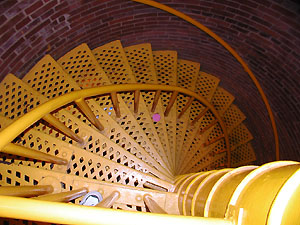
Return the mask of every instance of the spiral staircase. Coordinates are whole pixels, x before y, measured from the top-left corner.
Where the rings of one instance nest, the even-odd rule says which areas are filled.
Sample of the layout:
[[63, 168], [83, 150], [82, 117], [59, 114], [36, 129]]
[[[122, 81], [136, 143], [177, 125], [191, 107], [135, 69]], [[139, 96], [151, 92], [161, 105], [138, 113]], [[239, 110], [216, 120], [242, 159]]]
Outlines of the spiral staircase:
[[[256, 161], [254, 150], [251, 145], [252, 135], [244, 124], [245, 116], [234, 102], [234, 96], [221, 87], [219, 79], [200, 70], [200, 63], [177, 58], [177, 51], [152, 51], [151, 44], [147, 43], [125, 47], [117, 40], [91, 50], [87, 44], [81, 44], [57, 60], [46, 54], [21, 80], [9, 73], [0, 84], [0, 142], [1, 146], [0, 183], [1, 220], [3, 224], [37, 224], [42, 223], [87, 224], [132, 224], [141, 222], [207, 224], [273, 224], [276, 219], [284, 193], [290, 193], [290, 199], [296, 199], [300, 190], [291, 191], [291, 184], [299, 183], [299, 164], [295, 162], [273, 162], [260, 167], [250, 165]], [[85, 194], [92, 191], [98, 191], [105, 199], [94, 207], [78, 206]], [[282, 224], [298, 216], [287, 209], [282, 211]], [[293, 207], [300, 204], [294, 201]]]

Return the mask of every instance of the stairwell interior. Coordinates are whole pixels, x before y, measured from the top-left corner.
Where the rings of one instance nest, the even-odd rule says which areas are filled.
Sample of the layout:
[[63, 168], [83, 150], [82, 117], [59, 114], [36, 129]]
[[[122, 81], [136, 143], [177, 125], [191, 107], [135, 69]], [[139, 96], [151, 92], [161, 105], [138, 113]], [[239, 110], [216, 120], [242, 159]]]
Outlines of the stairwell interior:
[[[183, 59], [177, 51], [161, 49], [153, 51], [151, 43], [125, 45], [119, 40], [114, 40], [90, 49], [89, 43], [81, 43], [55, 60], [49, 53], [44, 55], [20, 78], [9, 72], [2, 80], [0, 86], [0, 127], [1, 147], [0, 181], [1, 223], [6, 224], [38, 224], [49, 223], [72, 224], [131, 224], [141, 222], [204, 224], [291, 224], [299, 219], [297, 212], [300, 182], [299, 162], [280, 161], [258, 166], [255, 151], [251, 143], [254, 137], [247, 127], [246, 117], [235, 101], [238, 97], [222, 86], [222, 80], [216, 75], [201, 70], [201, 62]], [[80, 205], [86, 193], [98, 192], [104, 198], [93, 207]], [[286, 206], [282, 207], [285, 198]]]

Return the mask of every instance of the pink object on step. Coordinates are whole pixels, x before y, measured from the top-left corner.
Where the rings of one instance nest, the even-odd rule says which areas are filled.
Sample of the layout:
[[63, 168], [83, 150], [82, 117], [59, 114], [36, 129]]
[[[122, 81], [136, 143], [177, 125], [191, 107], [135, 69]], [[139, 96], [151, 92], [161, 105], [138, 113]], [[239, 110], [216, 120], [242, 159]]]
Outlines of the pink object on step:
[[152, 117], [155, 122], [159, 122], [161, 118], [161, 116], [157, 113], [152, 116]]

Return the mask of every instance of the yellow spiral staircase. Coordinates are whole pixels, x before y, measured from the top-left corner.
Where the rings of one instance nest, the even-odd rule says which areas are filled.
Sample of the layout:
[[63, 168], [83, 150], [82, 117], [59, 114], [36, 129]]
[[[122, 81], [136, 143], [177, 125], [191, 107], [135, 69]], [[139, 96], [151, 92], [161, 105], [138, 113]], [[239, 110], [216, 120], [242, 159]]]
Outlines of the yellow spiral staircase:
[[[87, 44], [81, 44], [56, 61], [49, 55], [44, 56], [21, 80], [9, 73], [0, 84], [0, 215], [2, 224], [38, 224], [43, 222], [65, 224], [134, 224], [138, 223], [203, 224], [295, 224], [300, 221], [299, 214], [295, 208], [299, 209], [300, 177], [299, 163], [290, 161], [279, 161], [260, 166], [250, 166], [256, 159], [251, 143], [253, 137], [243, 122], [247, 118], [234, 103], [234, 96], [220, 86], [220, 80], [216, 77], [201, 71], [199, 63], [177, 58], [177, 51], [152, 51], [151, 44], [147, 43], [125, 47], [117, 40], [91, 50]], [[94, 207], [79, 205], [85, 195], [95, 190], [103, 196], [103, 200]]]

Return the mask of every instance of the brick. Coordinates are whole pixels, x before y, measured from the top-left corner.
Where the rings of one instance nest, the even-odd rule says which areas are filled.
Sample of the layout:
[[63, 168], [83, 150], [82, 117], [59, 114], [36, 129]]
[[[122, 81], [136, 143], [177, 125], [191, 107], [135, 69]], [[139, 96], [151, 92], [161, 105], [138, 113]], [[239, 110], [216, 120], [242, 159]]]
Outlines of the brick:
[[28, 16], [29, 15], [33, 12], [40, 8], [43, 4], [44, 3], [40, 0], [38, 1], [37, 1], [32, 5], [26, 9], [25, 8], [25, 12]]
[[31, 15], [33, 17], [31, 18], [36, 18], [40, 16], [46, 12], [50, 10], [57, 4], [57, 0], [51, 0], [50, 2], [45, 5], [44, 5], [36, 11]]
[[27, 23], [28, 25], [30, 21], [31, 21], [29, 17], [27, 17], [21, 21], [20, 22], [16, 24], [16, 29], [18, 30], [23, 27], [27, 25]]

